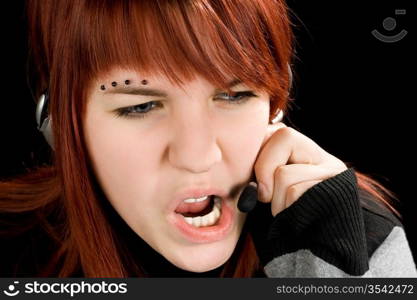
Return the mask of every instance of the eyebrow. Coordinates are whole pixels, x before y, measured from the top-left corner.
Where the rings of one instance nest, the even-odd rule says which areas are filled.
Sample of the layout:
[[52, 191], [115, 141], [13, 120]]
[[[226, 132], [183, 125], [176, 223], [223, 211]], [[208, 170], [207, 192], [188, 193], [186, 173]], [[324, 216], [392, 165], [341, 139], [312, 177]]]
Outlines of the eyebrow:
[[[120, 86], [113, 88], [104, 92], [107, 94], [120, 94], [137, 95], [148, 96], [163, 97], [167, 97], [167, 93], [161, 90], [145, 88], [140, 88], [132, 86]], [[226, 84], [228, 88], [230, 88], [239, 84], [243, 82], [239, 79], [235, 79]], [[220, 92], [220, 90], [216, 89], [215, 92]]]

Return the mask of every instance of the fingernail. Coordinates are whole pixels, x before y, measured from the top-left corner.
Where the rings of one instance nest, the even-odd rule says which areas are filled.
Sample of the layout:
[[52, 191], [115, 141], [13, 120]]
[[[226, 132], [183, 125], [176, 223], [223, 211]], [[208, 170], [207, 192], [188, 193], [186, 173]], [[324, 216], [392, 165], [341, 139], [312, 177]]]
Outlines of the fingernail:
[[264, 184], [260, 182], [259, 181], [258, 186], [259, 196], [261, 201], [264, 202], [266, 202], [267, 201], [268, 191], [265, 184]]

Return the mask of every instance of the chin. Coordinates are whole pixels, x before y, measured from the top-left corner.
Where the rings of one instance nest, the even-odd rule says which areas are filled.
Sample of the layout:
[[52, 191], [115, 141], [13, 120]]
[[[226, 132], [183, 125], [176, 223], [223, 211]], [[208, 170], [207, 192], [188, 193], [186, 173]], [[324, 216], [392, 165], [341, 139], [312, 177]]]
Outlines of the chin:
[[225, 240], [210, 244], [191, 245], [187, 247], [179, 247], [175, 253], [171, 253], [171, 259], [167, 257], [168, 260], [177, 267], [187, 271], [199, 273], [209, 271], [217, 268], [227, 262], [227, 261], [232, 255], [235, 249], [238, 239], [239, 238], [234, 236]]

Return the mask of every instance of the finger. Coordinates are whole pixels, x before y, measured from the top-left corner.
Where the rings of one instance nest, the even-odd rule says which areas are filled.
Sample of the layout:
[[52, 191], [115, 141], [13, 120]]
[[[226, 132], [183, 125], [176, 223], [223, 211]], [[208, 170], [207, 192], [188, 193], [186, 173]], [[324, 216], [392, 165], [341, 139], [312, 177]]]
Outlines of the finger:
[[[291, 165], [285, 165], [277, 168], [274, 174], [274, 185], [272, 197], [272, 201], [279, 207], [285, 206], [286, 196], [290, 187], [302, 182], [313, 180], [323, 180], [334, 176], [342, 172], [338, 169], [332, 169], [326, 166], [320, 165], [293, 164]], [[264, 200], [262, 196], [258, 197]]]
[[297, 183], [309, 180], [326, 178], [326, 176], [330, 176], [330, 170], [324, 166], [319, 165], [297, 164], [290, 164], [277, 167], [273, 174], [273, 186], [269, 194], [263, 194], [263, 187], [258, 187], [258, 197], [259, 201], [266, 203], [273, 201], [283, 203], [285, 199], [285, 196], [287, 188]]
[[291, 186], [287, 189], [287, 191], [284, 203], [280, 203], [277, 205], [271, 205], [271, 210], [274, 217], [283, 210], [289, 207], [293, 204], [308, 190], [312, 187], [319, 183], [323, 181], [324, 180], [312, 180], [308, 181], [300, 182]]
[[265, 190], [266, 199], [272, 199], [274, 170], [278, 167], [289, 164], [312, 164], [319, 165], [326, 159], [330, 161], [337, 160], [335, 157], [329, 155], [313, 141], [290, 127], [284, 127], [274, 133], [260, 151], [254, 166], [255, 175], [261, 190]]

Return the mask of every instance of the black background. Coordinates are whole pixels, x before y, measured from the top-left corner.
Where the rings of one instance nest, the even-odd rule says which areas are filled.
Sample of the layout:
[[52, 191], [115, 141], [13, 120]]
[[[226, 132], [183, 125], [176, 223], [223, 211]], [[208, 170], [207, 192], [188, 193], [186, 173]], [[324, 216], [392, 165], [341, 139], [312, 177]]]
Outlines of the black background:
[[[411, 1], [327, 1], [289, 0], [288, 4], [293, 11], [294, 30], [297, 38], [293, 96], [295, 100], [286, 122], [312, 139], [327, 151], [346, 162], [351, 162], [356, 169], [372, 176], [398, 195], [401, 202], [399, 209], [403, 216], [406, 233], [416, 261], [417, 261], [416, 211], [415, 186], [413, 171], [415, 150], [412, 141], [415, 116], [412, 103], [416, 98], [413, 91], [415, 76], [412, 66], [411, 45], [416, 40], [411, 26], [412, 8], [403, 16], [395, 16], [395, 9], [408, 9]], [[26, 76], [26, 61], [27, 51], [23, 10], [23, 1], [7, 1], [7, 6], [2, 5], [2, 40], [3, 66], [1, 122], [2, 149], [0, 177], [5, 178], [24, 172], [26, 168], [48, 161], [49, 147], [36, 129], [35, 114], [35, 103], [28, 88]], [[384, 43], [371, 36], [372, 29], [378, 29], [382, 34], [393, 35], [404, 29], [408, 31], [407, 37], [396, 43]], [[398, 26], [391, 32], [386, 32], [381, 23], [387, 17], [395, 17]]]

